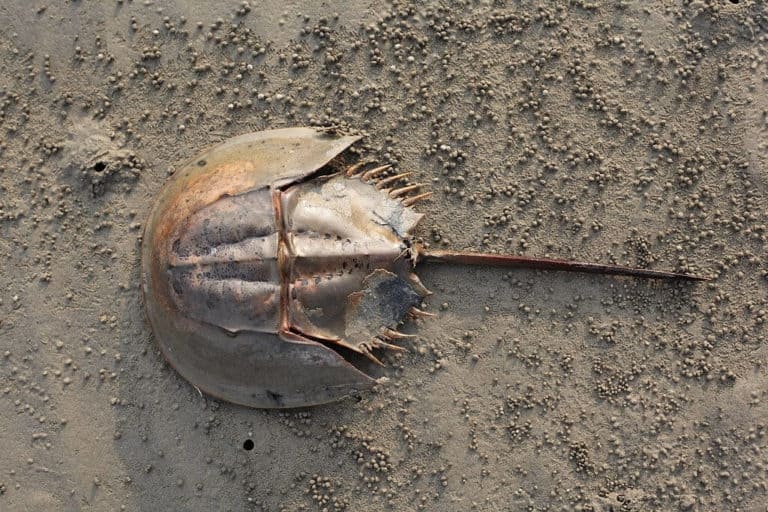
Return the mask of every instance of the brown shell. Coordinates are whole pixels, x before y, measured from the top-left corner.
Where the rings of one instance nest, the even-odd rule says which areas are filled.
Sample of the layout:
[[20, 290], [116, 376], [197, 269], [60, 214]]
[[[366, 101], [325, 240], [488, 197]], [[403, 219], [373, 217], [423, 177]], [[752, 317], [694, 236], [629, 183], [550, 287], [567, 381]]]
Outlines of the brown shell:
[[142, 250], [142, 283], [148, 317], [165, 358], [182, 376], [206, 393], [235, 403], [262, 408], [306, 406], [333, 401], [371, 386], [375, 382], [326, 345], [354, 347], [360, 337], [374, 337], [380, 329], [395, 325], [424, 294], [407, 260], [397, 259], [405, 236], [421, 217], [367, 183], [341, 175], [328, 176], [327, 164], [359, 138], [333, 135], [309, 128], [291, 128], [247, 134], [229, 140], [191, 159], [174, 174], [157, 198], [146, 225]]
[[433, 261], [597, 273], [672, 280], [703, 280], [701, 276], [665, 271], [511, 255], [431, 250], [410, 241], [410, 232], [422, 216], [409, 206], [430, 195], [417, 184], [390, 188], [409, 173], [383, 177], [386, 166], [368, 169], [356, 164], [340, 172], [338, 162], [328, 164], [359, 138], [335, 135], [309, 128], [293, 128], [248, 134], [231, 139], [187, 162], [162, 189], [147, 222], [142, 249], [142, 281], [147, 313], [164, 356], [181, 375], [207, 393], [235, 403], [264, 408], [308, 406], [333, 401], [370, 386], [376, 382], [345, 359], [356, 352], [378, 363], [373, 349], [403, 350], [389, 342], [406, 336], [395, 329], [408, 316], [428, 315], [416, 307], [428, 293], [412, 270], [419, 261]]

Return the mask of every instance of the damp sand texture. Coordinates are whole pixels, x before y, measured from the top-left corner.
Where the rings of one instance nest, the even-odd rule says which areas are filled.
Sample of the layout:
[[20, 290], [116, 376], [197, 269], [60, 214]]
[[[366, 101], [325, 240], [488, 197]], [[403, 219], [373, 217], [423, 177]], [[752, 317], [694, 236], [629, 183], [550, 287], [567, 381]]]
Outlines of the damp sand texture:
[[[768, 499], [768, 372], [766, 368], [768, 135], [768, 8], [760, 1], [385, 2], [72, 1], [56, 2], [5, 0], [0, 9], [0, 511], [400, 511], [660, 511], [765, 510]], [[140, 238], [153, 197], [181, 162], [233, 135], [288, 126], [334, 126], [363, 133], [358, 156], [392, 166], [435, 192], [418, 210], [427, 214], [416, 235], [432, 248], [499, 252], [675, 270], [705, 275], [711, 280], [696, 286], [539, 271], [425, 266], [419, 276], [433, 293], [422, 306], [438, 316], [406, 325], [405, 353], [382, 353], [387, 384], [341, 403], [301, 410], [263, 411], [234, 406], [202, 395], [165, 364], [145, 319], [140, 288]]]

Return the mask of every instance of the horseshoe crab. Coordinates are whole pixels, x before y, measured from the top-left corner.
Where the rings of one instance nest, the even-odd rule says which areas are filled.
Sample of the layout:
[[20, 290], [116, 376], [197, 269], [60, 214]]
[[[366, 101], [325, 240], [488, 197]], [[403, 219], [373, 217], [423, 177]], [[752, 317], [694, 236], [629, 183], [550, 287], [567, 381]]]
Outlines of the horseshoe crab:
[[376, 381], [347, 360], [356, 353], [378, 363], [376, 350], [403, 350], [395, 341], [407, 337], [396, 329], [406, 318], [428, 315], [417, 308], [429, 293], [414, 272], [416, 263], [434, 261], [613, 274], [666, 279], [699, 279], [691, 275], [625, 267], [503, 255], [429, 250], [411, 241], [410, 234], [422, 216], [411, 207], [429, 195], [417, 185], [401, 185], [409, 173], [387, 175], [388, 166], [372, 167], [361, 162], [344, 169], [338, 156], [360, 138], [308, 128], [288, 128], [247, 134], [226, 141], [184, 163], [160, 192], [148, 218], [142, 243], [142, 288], [147, 315], [164, 357], [180, 374], [199, 389], [227, 401], [258, 408], [282, 408], [314, 405], [334, 401], [372, 386]]

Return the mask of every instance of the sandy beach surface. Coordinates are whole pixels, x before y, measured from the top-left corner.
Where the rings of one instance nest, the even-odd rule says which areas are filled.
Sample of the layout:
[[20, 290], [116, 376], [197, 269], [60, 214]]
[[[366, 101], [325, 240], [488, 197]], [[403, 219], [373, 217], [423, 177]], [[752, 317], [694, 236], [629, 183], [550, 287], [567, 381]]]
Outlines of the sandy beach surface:
[[[768, 6], [758, 0], [354, 1], [6, 0], [0, 2], [0, 511], [25, 511], [768, 511], [768, 378], [766, 238], [768, 234]], [[154, 196], [178, 165], [204, 148], [238, 134], [290, 126], [332, 126], [364, 134], [359, 156], [391, 165], [434, 191], [416, 236], [433, 247], [557, 257], [692, 272], [711, 278], [703, 284], [665, 283], [611, 277], [445, 265], [421, 266], [420, 278], [434, 293], [423, 306], [437, 317], [406, 324], [405, 354], [381, 354], [389, 382], [364, 395], [321, 407], [283, 411], [253, 410], [203, 396], [164, 362], [143, 312], [139, 269], [141, 233]]]

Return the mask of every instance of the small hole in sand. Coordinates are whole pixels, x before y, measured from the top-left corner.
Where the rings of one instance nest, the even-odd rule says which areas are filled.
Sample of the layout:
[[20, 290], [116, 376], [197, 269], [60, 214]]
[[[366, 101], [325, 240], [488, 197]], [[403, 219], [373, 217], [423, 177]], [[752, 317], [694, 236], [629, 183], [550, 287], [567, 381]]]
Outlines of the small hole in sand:
[[93, 167], [94, 171], [99, 172], [103, 172], [106, 168], [107, 166], [108, 165], [104, 162], [98, 161], [100, 162], [95, 163]]
[[249, 439], [248, 439], [243, 442], [243, 447], [246, 451], [250, 451], [254, 448], [254, 444], [253, 440]]

